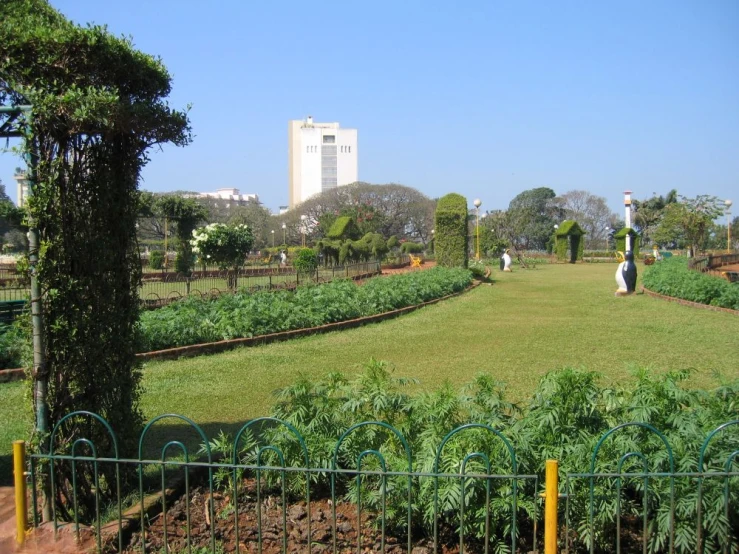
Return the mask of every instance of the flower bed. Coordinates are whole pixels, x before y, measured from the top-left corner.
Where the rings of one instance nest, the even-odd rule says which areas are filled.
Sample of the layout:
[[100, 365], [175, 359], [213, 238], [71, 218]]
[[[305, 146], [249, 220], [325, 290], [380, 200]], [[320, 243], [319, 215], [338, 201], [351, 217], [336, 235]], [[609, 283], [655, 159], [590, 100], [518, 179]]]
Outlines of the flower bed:
[[148, 351], [237, 338], [250, 337], [310, 327], [378, 314], [421, 303], [464, 290], [471, 282], [471, 273], [463, 269], [434, 268], [426, 271], [395, 275], [382, 279], [370, 280], [361, 287], [350, 281], [342, 280], [325, 284], [301, 287], [294, 291], [260, 292], [251, 293], [243, 292], [210, 300], [191, 297], [161, 309], [141, 314], [143, 343], [142, 350]]
[[643, 278], [643, 285], [651, 291], [668, 296], [719, 307], [739, 310], [739, 286], [719, 277], [689, 270], [687, 258], [671, 257], [646, 268]]

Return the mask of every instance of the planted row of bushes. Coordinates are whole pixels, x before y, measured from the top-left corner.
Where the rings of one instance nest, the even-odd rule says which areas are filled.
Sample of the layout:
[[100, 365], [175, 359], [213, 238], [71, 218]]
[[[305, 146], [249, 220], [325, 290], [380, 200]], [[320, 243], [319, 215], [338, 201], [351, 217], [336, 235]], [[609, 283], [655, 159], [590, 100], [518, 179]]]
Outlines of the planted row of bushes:
[[278, 332], [306, 328], [373, 315], [421, 303], [463, 290], [471, 283], [471, 273], [463, 269], [433, 268], [427, 271], [402, 274], [371, 280], [360, 286], [351, 281], [339, 280], [324, 284], [300, 287], [296, 291], [258, 292], [241, 292], [234, 295], [225, 295], [213, 300], [191, 297], [157, 310], [143, 313], [140, 320], [145, 351], [149, 351], [229, 339], [258, 336]]
[[644, 272], [643, 283], [647, 289], [664, 295], [709, 305], [739, 310], [739, 286], [719, 277], [688, 269], [688, 258], [672, 257], [663, 260], [646, 268]]
[[[388, 363], [371, 360], [364, 373], [351, 380], [339, 372], [320, 378], [306, 376], [279, 392], [271, 415], [293, 424], [305, 439], [313, 468], [330, 468], [338, 438], [350, 427], [362, 421], [384, 421], [400, 431], [410, 446], [413, 472], [432, 472], [437, 451], [449, 431], [469, 422], [485, 424], [502, 433], [514, 448], [519, 473], [543, 477], [545, 460], [558, 459], [562, 473], [588, 473], [594, 448], [606, 431], [626, 422], [649, 423], [664, 434], [671, 445], [676, 471], [697, 472], [700, 447], [711, 430], [736, 418], [739, 381], [725, 382], [712, 391], [691, 390], [685, 383], [691, 371], [677, 371], [657, 376], [645, 370], [634, 371], [635, 382], [616, 388], [603, 386], [597, 373], [567, 369], [547, 374], [527, 402], [517, 403], [507, 400], [504, 385], [485, 373], [458, 391], [448, 383], [437, 390], [411, 396], [402, 387], [415, 380], [395, 378]], [[468, 537], [484, 538], [485, 520], [489, 508], [493, 552], [509, 552], [512, 480], [496, 480], [488, 503], [484, 479], [465, 479], [465, 495], [460, 494], [460, 479], [438, 479], [439, 514], [434, 513], [434, 479], [415, 479], [412, 485], [414, 537], [432, 536], [435, 517], [439, 518], [443, 535], [455, 541], [463, 501], [465, 514], [464, 531]], [[641, 514], [646, 512], [649, 522], [648, 552], [666, 552], [669, 537], [670, 478], [650, 478], [646, 494], [643, 478], [622, 478], [619, 501], [626, 551], [641, 551]], [[597, 551], [610, 552], [615, 542], [617, 494], [614, 479], [595, 479], [594, 535], [589, 532], [588, 480], [579, 480], [569, 494], [569, 521], [575, 552], [586, 551], [593, 537]], [[445, 444], [440, 459], [440, 472], [459, 475], [466, 455], [480, 452], [491, 461], [489, 471], [478, 456], [467, 460], [466, 473], [514, 474], [509, 452], [501, 440], [485, 429], [468, 429]], [[668, 453], [659, 436], [633, 426], [612, 435], [600, 449], [595, 472], [615, 472], [623, 454], [640, 451], [645, 458], [630, 457], [622, 471], [640, 472], [644, 461], [650, 472], [670, 472]], [[739, 518], [726, 518], [722, 495], [726, 482], [729, 506], [739, 503], [738, 480], [703, 479], [704, 539], [707, 553], [720, 551], [721, 545], [739, 542]], [[338, 452], [339, 468], [354, 469], [360, 452], [375, 451], [382, 453], [388, 471], [407, 471], [407, 453], [393, 434], [362, 426], [351, 435]], [[385, 480], [365, 478], [361, 485], [362, 506], [380, 514], [382, 507], [381, 487], [386, 487], [388, 531], [402, 535], [405, 530], [408, 482], [404, 476], [388, 476]], [[697, 480], [682, 478], [674, 480], [677, 503], [675, 535], [677, 553], [696, 552]], [[539, 491], [532, 480], [518, 480], [518, 534], [521, 539], [531, 538], [541, 507], [535, 507]], [[719, 472], [736, 449], [738, 426], [717, 435], [708, 450], [703, 470]], [[294, 436], [282, 426], [265, 431], [263, 444], [274, 444], [285, 454], [287, 465], [304, 468], [303, 455]], [[291, 472], [287, 486], [295, 499], [305, 495], [304, 475]], [[238, 447], [244, 464], [255, 462], [256, 444], [252, 436]], [[330, 490], [327, 473], [313, 472], [313, 492]], [[342, 489], [348, 501], [357, 502], [356, 480], [346, 478]], [[363, 459], [363, 469], [381, 470], [378, 460], [372, 456]]]

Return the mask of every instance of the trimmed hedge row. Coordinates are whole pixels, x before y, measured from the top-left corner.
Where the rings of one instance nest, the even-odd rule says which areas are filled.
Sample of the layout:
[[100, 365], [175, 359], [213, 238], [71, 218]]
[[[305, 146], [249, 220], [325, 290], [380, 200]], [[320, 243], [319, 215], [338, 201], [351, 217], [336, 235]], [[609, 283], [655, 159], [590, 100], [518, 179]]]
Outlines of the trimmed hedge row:
[[688, 269], [688, 259], [680, 257], [670, 257], [646, 268], [643, 277], [643, 284], [649, 290], [665, 295], [708, 305], [739, 310], [739, 285], [731, 283], [719, 277]]
[[278, 332], [306, 328], [378, 314], [436, 299], [462, 290], [471, 284], [471, 273], [465, 269], [436, 267], [426, 271], [403, 274], [371, 280], [360, 287], [352, 281], [340, 280], [325, 284], [299, 287], [296, 291], [259, 292], [253, 293], [241, 292], [234, 295], [225, 295], [213, 300], [190, 297], [158, 310], [143, 313], [140, 318], [143, 339], [142, 350], [147, 351], [239, 338], [258, 336]]
[[467, 267], [468, 261], [467, 202], [464, 196], [454, 193], [450, 193], [438, 200], [435, 215], [435, 253], [437, 264], [444, 267]]

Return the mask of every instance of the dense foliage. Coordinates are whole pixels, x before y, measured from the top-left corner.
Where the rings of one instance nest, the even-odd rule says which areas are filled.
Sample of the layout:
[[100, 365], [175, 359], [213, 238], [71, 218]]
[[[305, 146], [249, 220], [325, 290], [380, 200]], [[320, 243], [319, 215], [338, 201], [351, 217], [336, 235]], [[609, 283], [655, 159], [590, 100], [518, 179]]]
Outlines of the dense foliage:
[[435, 215], [435, 255], [438, 264], [443, 267], [467, 267], [468, 259], [467, 201], [462, 195], [451, 193], [439, 199]]
[[292, 264], [298, 274], [303, 275], [314, 273], [318, 265], [318, 257], [315, 251], [309, 248], [301, 248], [293, 258]]
[[652, 291], [669, 296], [709, 305], [739, 310], [739, 284], [729, 282], [722, 278], [688, 269], [688, 261], [685, 257], [673, 257], [662, 260], [646, 268], [642, 278], [643, 286]]
[[191, 297], [155, 311], [142, 313], [141, 320], [145, 351], [244, 337], [250, 337], [283, 331], [305, 328], [377, 314], [417, 304], [463, 290], [471, 283], [470, 272], [460, 269], [433, 268], [427, 271], [395, 275], [380, 279], [373, 279], [360, 286], [351, 281], [339, 280], [324, 284], [300, 287], [296, 291], [256, 292], [222, 296], [214, 301]]
[[433, 227], [434, 201], [415, 189], [397, 184], [386, 184], [376, 185], [360, 182], [329, 190], [318, 194], [275, 219], [278, 223], [275, 229], [280, 232], [279, 225], [285, 221], [287, 228], [288, 241], [300, 239], [301, 216], [307, 217], [311, 238], [317, 240], [325, 237], [336, 217], [347, 216], [353, 218], [361, 236], [369, 232], [378, 233], [385, 237], [396, 236], [426, 243], [430, 238]]
[[219, 223], [212, 223], [204, 227], [193, 230], [190, 245], [193, 253], [199, 256], [202, 265], [213, 263], [217, 264], [221, 269], [228, 271], [228, 287], [233, 290], [236, 286], [238, 270], [245, 263], [246, 258], [252, 247], [254, 239], [251, 229], [245, 224], [230, 225]]
[[[294, 425], [305, 439], [313, 468], [330, 468], [338, 437], [353, 425], [365, 421], [384, 421], [399, 430], [410, 445], [413, 472], [432, 472], [439, 445], [450, 430], [470, 422], [485, 424], [502, 433], [514, 447], [519, 473], [542, 476], [546, 459], [558, 459], [561, 473], [588, 473], [595, 444], [609, 429], [626, 422], [649, 423], [666, 436], [674, 453], [675, 471], [697, 471], [700, 446], [710, 431], [736, 418], [739, 382], [725, 383], [713, 391], [690, 390], [684, 383], [690, 372], [671, 372], [657, 377], [644, 370], [634, 371], [635, 382], [626, 387], [612, 388], [601, 386], [596, 373], [567, 369], [547, 374], [527, 402], [516, 404], [506, 399], [505, 386], [489, 375], [481, 375], [459, 391], [446, 384], [436, 390], [412, 396], [401, 389], [413, 380], [395, 378], [388, 363], [371, 361], [363, 374], [351, 380], [338, 372], [319, 378], [306, 376], [277, 393], [277, 403], [271, 414]], [[652, 477], [645, 492], [643, 479], [623, 478], [619, 496], [613, 479], [595, 479], [594, 536], [589, 531], [588, 480], [572, 479], [568, 497], [571, 537], [576, 551], [586, 551], [592, 539], [596, 541], [596, 551], [610, 551], [615, 541], [617, 496], [621, 506], [623, 542], [627, 551], [635, 551], [641, 538], [641, 514], [646, 513], [649, 520], [648, 552], [665, 552], [669, 534], [670, 478]], [[491, 552], [508, 552], [511, 512], [511, 480], [495, 480], [488, 503], [483, 479], [465, 479], [465, 495], [461, 496], [459, 479], [439, 479], [439, 516], [443, 537], [458, 532], [460, 507], [465, 504], [465, 533], [480, 540], [484, 537], [486, 507], [490, 509]], [[603, 444], [594, 466], [597, 472], [615, 472], [622, 454], [641, 451], [650, 472], [669, 471], [668, 454], [659, 436], [634, 426], [616, 432]], [[514, 474], [509, 454], [502, 441], [486, 430], [469, 429], [448, 442], [441, 453], [439, 471], [458, 475], [466, 454], [482, 453], [491, 460], [490, 474], [507, 475]], [[353, 469], [361, 451], [373, 450], [382, 453], [389, 471], [407, 471], [407, 457], [400, 442], [391, 434], [369, 426], [354, 433], [338, 452], [339, 468]], [[722, 498], [724, 479], [703, 479], [705, 551], [719, 551], [722, 544], [739, 544], [739, 522], [734, 515], [726, 520]], [[695, 552], [697, 494], [696, 479], [675, 479], [677, 507], [675, 537], [676, 553]], [[434, 519], [434, 479], [415, 479], [412, 486], [414, 535], [432, 536]], [[388, 529], [403, 533], [407, 500], [407, 480], [392, 475], [386, 479]], [[531, 480], [518, 480], [518, 533], [521, 538], [532, 537], [538, 490]], [[704, 470], [719, 471], [737, 446], [736, 426], [713, 440], [706, 456]], [[303, 467], [302, 455], [294, 438], [281, 427], [267, 432], [266, 439], [286, 452], [288, 465]], [[379, 514], [382, 498], [379, 480], [363, 480], [362, 503]], [[342, 488], [350, 502], [358, 499], [355, 480], [345, 479]], [[296, 496], [304, 494], [304, 480], [292, 473], [289, 486]], [[329, 489], [326, 473], [312, 473], [313, 489]], [[479, 458], [469, 459], [467, 473], [487, 473]], [[739, 485], [734, 479], [728, 487], [731, 506], [739, 502]], [[640, 472], [642, 461], [632, 456], [623, 468], [624, 472]], [[363, 464], [364, 469], [381, 469], [376, 458], [370, 456]], [[253, 443], [241, 452], [253, 462]]]
[[585, 233], [576, 221], [570, 220], [565, 220], [558, 228], [555, 233], [555, 245], [554, 250], [559, 261], [564, 261], [568, 250], [570, 251], [570, 259], [569, 261], [573, 263], [578, 260], [582, 260], [585, 242], [583, 236]]
[[193, 254], [190, 240], [197, 224], [206, 219], [208, 213], [206, 208], [195, 199], [174, 195], [154, 195], [150, 193], [141, 193], [141, 200], [140, 215], [149, 218], [153, 217], [164, 218], [169, 224], [174, 226], [176, 233], [176, 247], [175, 270], [179, 273], [187, 275], [191, 273], [193, 262]]
[[[142, 418], [138, 407], [140, 370], [136, 360], [141, 268], [135, 232], [138, 209], [138, 180], [151, 146], [167, 143], [185, 145], [191, 140], [187, 113], [171, 109], [165, 100], [171, 89], [171, 78], [160, 59], [135, 50], [130, 39], [112, 35], [104, 26], [72, 24], [44, 0], [5, 0], [0, 3], [0, 105], [32, 105], [32, 115], [21, 128], [23, 153], [32, 161], [33, 194], [28, 199], [29, 220], [38, 230], [40, 245], [37, 273], [42, 292], [44, 320], [41, 332], [45, 362], [34, 368], [35, 401], [47, 398], [49, 430], [67, 414], [78, 409], [100, 413], [118, 432], [120, 449], [127, 454], [134, 445]], [[113, 492], [114, 474], [104, 475], [96, 486], [90, 465], [77, 465], [77, 512], [83, 519], [94, 512], [95, 489], [104, 498]], [[65, 516], [74, 504], [65, 474], [56, 490], [57, 514]], [[111, 441], [105, 430], [93, 427], [87, 435], [102, 455], [111, 454]], [[60, 428], [56, 440], [61, 445], [72, 436], [80, 421], [68, 419]]]
[[641, 238], [633, 229], [624, 227], [614, 234], [615, 246], [616, 251], [624, 252], [627, 250], [626, 241], [626, 237], [630, 235], [631, 249], [636, 260], [639, 256], [641, 242]]
[[555, 225], [564, 219], [564, 211], [555, 200], [557, 195], [553, 190], [547, 187], [539, 187], [521, 193], [511, 200], [507, 213], [506, 221], [507, 233], [511, 241], [511, 245], [518, 250], [544, 250], [551, 237]]
[[16, 320], [13, 324], [9, 325], [5, 323], [0, 322], [0, 369], [5, 368], [18, 368], [22, 366], [23, 356], [28, 344], [27, 337], [25, 337], [20, 326], [20, 320]]

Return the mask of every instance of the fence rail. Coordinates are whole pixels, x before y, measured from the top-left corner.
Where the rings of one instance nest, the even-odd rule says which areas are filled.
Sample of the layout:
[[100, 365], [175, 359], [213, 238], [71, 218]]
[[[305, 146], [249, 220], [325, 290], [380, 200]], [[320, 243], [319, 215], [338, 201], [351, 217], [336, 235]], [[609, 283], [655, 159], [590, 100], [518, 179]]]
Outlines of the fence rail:
[[[305, 282], [326, 282], [341, 278], [353, 279], [375, 275], [380, 272], [380, 263], [376, 261], [329, 267], [320, 267], [314, 273], [307, 275], [298, 274], [294, 268], [274, 266], [257, 269], [244, 268], [235, 276], [225, 271], [211, 270], [194, 272], [192, 276], [168, 272], [148, 272], [144, 274], [139, 292], [139, 296], [144, 307], [151, 308], [159, 307], [188, 296], [210, 297], [245, 289], [253, 291], [266, 290], [292, 289]], [[28, 283], [13, 272], [6, 270], [0, 270], [5, 272], [5, 278], [0, 272], [0, 302], [27, 301], [30, 291]]]
[[[401, 431], [386, 423], [374, 420], [355, 424], [338, 437], [330, 452], [313, 460], [306, 439], [290, 423], [272, 418], [259, 418], [242, 425], [232, 443], [224, 444], [223, 437], [209, 438], [200, 426], [184, 416], [166, 413], [151, 420], [140, 435], [137, 458], [120, 458], [117, 437], [106, 420], [90, 412], [72, 412], [56, 424], [50, 438], [51, 453], [30, 455], [33, 525], [38, 526], [41, 483], [46, 478], [52, 499], [53, 530], [58, 531], [62, 510], [78, 534], [85, 528], [91, 531], [97, 551], [176, 552], [358, 552], [472, 552], [535, 552], [541, 541], [541, 475], [520, 473], [522, 463], [508, 437], [486, 424], [471, 423], [450, 431], [421, 465]], [[564, 533], [559, 542], [564, 552], [736, 552], [739, 546], [739, 419], [721, 425], [706, 436], [693, 469], [677, 467], [670, 441], [653, 426], [639, 422], [619, 425], [605, 433], [594, 447], [587, 472], [564, 472]], [[108, 452], [85, 436], [63, 441], [57, 439], [60, 428], [88, 429], [98, 425]], [[138, 496], [132, 513], [124, 514], [124, 484], [131, 476]], [[128, 546], [124, 521], [132, 517], [141, 525]], [[166, 495], [174, 477], [179, 477], [183, 494], [179, 499]], [[152, 515], [146, 497], [153, 494], [161, 515]], [[192, 447], [201, 444], [201, 459], [192, 458]], [[548, 531], [559, 527], [547, 521]]]

